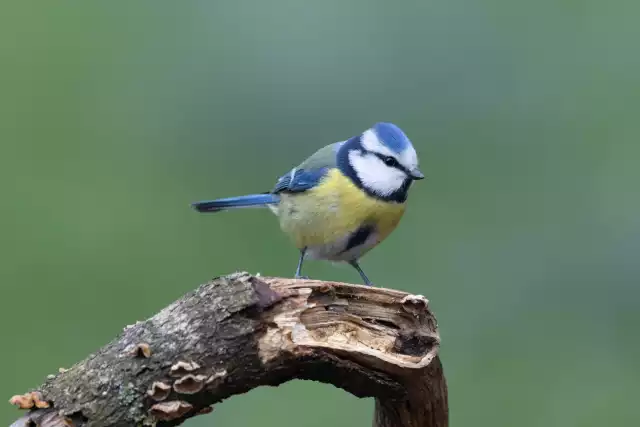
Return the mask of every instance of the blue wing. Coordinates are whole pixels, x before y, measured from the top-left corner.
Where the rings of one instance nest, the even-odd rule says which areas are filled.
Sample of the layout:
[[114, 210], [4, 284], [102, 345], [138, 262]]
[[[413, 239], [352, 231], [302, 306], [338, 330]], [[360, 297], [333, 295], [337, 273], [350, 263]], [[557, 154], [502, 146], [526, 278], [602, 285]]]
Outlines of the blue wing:
[[288, 173], [279, 178], [279, 179], [271, 192], [275, 194], [283, 192], [297, 193], [306, 191], [316, 186], [329, 170], [328, 166], [309, 170], [294, 168]]
[[286, 174], [280, 177], [272, 191], [272, 193], [288, 192], [292, 193], [303, 192], [315, 187], [328, 172], [328, 171], [337, 166], [336, 156], [338, 151], [345, 141], [342, 141], [322, 147], [299, 165]]

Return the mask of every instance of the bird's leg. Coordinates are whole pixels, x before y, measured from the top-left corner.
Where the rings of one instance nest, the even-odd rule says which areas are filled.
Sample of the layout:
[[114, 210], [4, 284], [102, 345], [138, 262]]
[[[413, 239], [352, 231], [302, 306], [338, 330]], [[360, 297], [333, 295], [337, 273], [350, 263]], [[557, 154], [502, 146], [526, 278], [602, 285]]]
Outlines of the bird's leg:
[[306, 247], [300, 251], [300, 255], [297, 267], [295, 274], [295, 278], [298, 279], [309, 279], [309, 277], [301, 275], [302, 267], [306, 251]]
[[355, 268], [358, 272], [366, 285], [369, 286], [373, 286], [373, 284], [368, 278], [364, 272], [361, 268], [356, 260], [352, 260], [354, 261], [349, 261], [349, 264]]

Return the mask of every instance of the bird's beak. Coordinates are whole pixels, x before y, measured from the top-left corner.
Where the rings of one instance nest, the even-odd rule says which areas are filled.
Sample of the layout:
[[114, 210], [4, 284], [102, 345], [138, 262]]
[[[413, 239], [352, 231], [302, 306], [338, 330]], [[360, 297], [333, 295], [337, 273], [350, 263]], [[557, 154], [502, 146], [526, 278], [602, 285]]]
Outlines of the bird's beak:
[[420, 180], [425, 178], [424, 174], [417, 168], [415, 168], [410, 171], [410, 177], [414, 180]]

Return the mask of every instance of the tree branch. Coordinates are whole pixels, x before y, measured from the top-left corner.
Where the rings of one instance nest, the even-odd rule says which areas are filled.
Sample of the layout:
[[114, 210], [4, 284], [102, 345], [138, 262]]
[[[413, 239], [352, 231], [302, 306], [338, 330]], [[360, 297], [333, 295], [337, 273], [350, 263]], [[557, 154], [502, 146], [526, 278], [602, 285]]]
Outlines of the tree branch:
[[424, 297], [393, 290], [340, 283], [250, 276], [247, 272], [214, 279], [183, 297], [149, 319], [126, 328], [119, 337], [67, 371], [51, 376], [37, 390], [11, 399], [12, 403], [30, 411], [14, 423], [11, 427], [130, 427], [144, 425], [167, 427], [178, 425], [188, 418], [211, 411], [211, 405], [262, 385], [275, 386], [292, 379], [307, 379], [333, 384], [359, 397], [376, 397], [374, 427], [448, 427], [447, 390], [441, 364], [438, 358], [439, 338], [436, 322]]

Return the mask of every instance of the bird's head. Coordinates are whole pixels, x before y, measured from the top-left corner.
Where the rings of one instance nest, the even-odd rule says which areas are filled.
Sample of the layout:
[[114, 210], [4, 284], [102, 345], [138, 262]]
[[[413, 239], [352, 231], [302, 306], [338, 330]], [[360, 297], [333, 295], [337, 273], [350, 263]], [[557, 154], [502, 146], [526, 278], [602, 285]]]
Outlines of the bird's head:
[[390, 123], [380, 122], [363, 132], [359, 140], [359, 146], [349, 152], [349, 162], [362, 186], [370, 192], [381, 198], [404, 201], [410, 184], [415, 180], [423, 180], [424, 176], [418, 167], [418, 159], [417, 154], [411, 142], [402, 130], [397, 126]]

